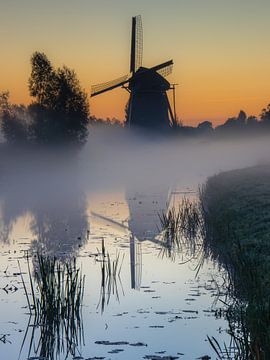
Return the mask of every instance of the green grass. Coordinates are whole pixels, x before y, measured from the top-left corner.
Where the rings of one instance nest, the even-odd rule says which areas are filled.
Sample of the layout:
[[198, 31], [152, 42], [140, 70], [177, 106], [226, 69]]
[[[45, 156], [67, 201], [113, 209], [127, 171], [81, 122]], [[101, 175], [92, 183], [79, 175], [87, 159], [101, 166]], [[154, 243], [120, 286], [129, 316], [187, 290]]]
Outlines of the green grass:
[[[245, 359], [267, 360], [270, 356], [270, 216], [270, 167], [257, 166], [249, 168], [222, 173], [210, 178], [201, 190], [200, 195], [206, 231], [204, 241], [205, 256], [209, 256], [227, 269], [229, 277], [228, 292], [232, 300], [228, 308], [227, 317], [234, 347], [238, 349], [233, 359]], [[212, 338], [211, 346], [216, 345]]]

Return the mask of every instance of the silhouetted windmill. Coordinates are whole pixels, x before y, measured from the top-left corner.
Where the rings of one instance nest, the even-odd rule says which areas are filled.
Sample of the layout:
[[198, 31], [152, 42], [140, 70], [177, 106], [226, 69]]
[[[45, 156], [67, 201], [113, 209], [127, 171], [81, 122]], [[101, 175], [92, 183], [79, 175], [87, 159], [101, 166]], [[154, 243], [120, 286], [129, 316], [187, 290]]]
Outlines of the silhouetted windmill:
[[162, 129], [167, 128], [173, 124], [176, 120], [175, 110], [173, 114], [173, 112], [167, 95], [167, 91], [175, 88], [164, 78], [172, 72], [173, 61], [171, 60], [150, 68], [142, 67], [143, 41], [143, 34], [141, 16], [132, 17], [131, 51], [130, 62], [130, 74], [123, 76], [112, 81], [92, 86], [91, 91], [91, 97], [95, 96], [119, 87], [122, 87], [130, 93], [130, 96], [127, 108], [127, 121], [130, 126], [137, 126]]

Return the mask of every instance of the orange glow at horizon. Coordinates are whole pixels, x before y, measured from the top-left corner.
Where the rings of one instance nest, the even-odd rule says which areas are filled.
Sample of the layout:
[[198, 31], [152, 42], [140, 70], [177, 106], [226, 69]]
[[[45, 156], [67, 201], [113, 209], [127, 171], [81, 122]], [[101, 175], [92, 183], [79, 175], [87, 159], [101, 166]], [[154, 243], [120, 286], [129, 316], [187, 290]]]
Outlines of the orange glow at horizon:
[[[30, 57], [35, 50], [44, 51], [55, 67], [66, 65], [75, 70], [83, 88], [90, 94], [91, 85], [112, 80], [127, 73], [129, 69], [131, 15], [142, 14], [144, 33], [144, 54], [143, 65], [149, 67], [170, 59], [174, 60], [174, 71], [167, 79], [172, 83], [177, 83], [176, 97], [177, 115], [185, 125], [195, 125], [204, 120], [212, 121], [214, 125], [222, 123], [230, 117], [237, 116], [240, 110], [244, 110], [248, 115], [260, 115], [262, 109], [270, 102], [270, 49], [267, 45], [268, 41], [268, 14], [270, 10], [270, 2], [266, 0], [259, 0], [256, 4], [253, 0], [225, 1], [204, 0], [203, 4], [194, 0], [187, 2], [176, 0], [170, 0], [171, 7], [166, 6], [162, 0], [137, 0], [134, 4], [121, 0], [115, 0], [114, 7], [105, 0], [81, 0], [79, 4], [69, 0], [56, 2], [49, 0], [45, 3], [32, 0], [19, 1], [16, 0], [0, 4], [0, 14], [4, 15], [0, 21], [0, 33], [2, 37], [0, 64], [0, 91], [10, 90], [11, 102], [28, 104], [32, 101], [28, 93], [28, 80], [30, 73]], [[89, 99], [91, 115], [101, 118], [115, 118], [123, 120], [125, 106], [128, 100], [128, 93], [123, 89], [117, 89]], [[9, 22], [11, 18], [16, 25], [11, 27]], [[165, 26], [159, 27], [160, 22]]]

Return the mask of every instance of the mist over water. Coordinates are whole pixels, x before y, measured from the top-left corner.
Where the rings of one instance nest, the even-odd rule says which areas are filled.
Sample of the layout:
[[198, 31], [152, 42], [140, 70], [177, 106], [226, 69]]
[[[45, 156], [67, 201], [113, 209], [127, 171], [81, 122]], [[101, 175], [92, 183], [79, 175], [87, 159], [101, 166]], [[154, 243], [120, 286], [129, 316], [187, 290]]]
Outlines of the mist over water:
[[[6, 242], [13, 223], [20, 217], [29, 214], [34, 215], [31, 226], [38, 238], [42, 237], [46, 239], [48, 249], [50, 243], [54, 244], [56, 237], [63, 236], [67, 237], [66, 227], [70, 228], [67, 242], [72, 249], [73, 238], [77, 236], [81, 237], [83, 232], [87, 230], [87, 201], [91, 201], [91, 196], [104, 193], [123, 192], [127, 201], [137, 194], [148, 194], [149, 198], [157, 195], [161, 198], [158, 211], [162, 210], [168, 200], [168, 194], [175, 189], [190, 189], [194, 191], [210, 176], [221, 171], [268, 163], [270, 143], [268, 137], [251, 138], [238, 140], [211, 141], [207, 139], [186, 140], [170, 139], [154, 136], [150, 138], [139, 133], [133, 134], [126, 130], [104, 129], [97, 128], [92, 130], [87, 145], [78, 153], [74, 153], [65, 149], [52, 150], [3, 152], [0, 156], [1, 166], [0, 182], [1, 228], [1, 238]], [[150, 223], [144, 227], [154, 227], [154, 223]], [[141, 221], [138, 211], [136, 209], [136, 217]], [[131, 204], [129, 200], [130, 211], [132, 212]], [[146, 206], [152, 207], [151, 202]]]
[[217, 172], [259, 164], [267, 163], [270, 146], [269, 137], [263, 137], [243, 139], [227, 140], [191, 139], [168, 139], [162, 138], [150, 139], [146, 137], [142, 137], [123, 132], [120, 134], [110, 130], [106, 131], [99, 131], [91, 136], [88, 143], [81, 153], [79, 162], [81, 178], [86, 187], [93, 188], [114, 188], [122, 187], [145, 188], [162, 185], [170, 186], [179, 185], [196, 185]]
[[[137, 359], [154, 352], [166, 350], [169, 356], [179, 351], [195, 358], [207, 354], [214, 356], [205, 340], [207, 334], [214, 334], [222, 341], [227, 337], [226, 332], [214, 333], [217, 326], [226, 328], [225, 320], [209, 316], [215, 289], [208, 285], [207, 290], [202, 290], [212, 276], [218, 277], [219, 273], [210, 261], [195, 280], [194, 269], [198, 263], [183, 265], [160, 256], [160, 244], [152, 238], [158, 234], [159, 213], [168, 205], [170, 194], [174, 192], [176, 196], [195, 196], [199, 184], [203, 184], [208, 177], [221, 171], [261, 164], [269, 164], [269, 139], [265, 137], [238, 140], [178, 139], [134, 134], [124, 129], [117, 130], [94, 128], [90, 134], [88, 143], [78, 152], [66, 149], [28, 150], [3, 148], [0, 157], [0, 239], [3, 263], [1, 269], [17, 274], [17, 256], [24, 262], [24, 253], [27, 249], [32, 255], [38, 252], [65, 258], [75, 256], [82, 264], [86, 275], [85, 322], [85, 337], [90, 339], [82, 349], [84, 356], [103, 356], [109, 350], [94, 342], [102, 340], [119, 341], [126, 340], [131, 343], [146, 342], [148, 347], [136, 348], [132, 347], [126, 348], [122, 355], [116, 354], [115, 359]], [[93, 255], [101, 246], [101, 239], [105, 239], [106, 246], [113, 255], [117, 252], [125, 253], [122, 275], [123, 293], [120, 300], [112, 296], [103, 315], [99, 313], [100, 264], [95, 262]], [[26, 326], [28, 319], [21, 307], [25, 305], [24, 292], [20, 289], [15, 295], [17, 299], [16, 307], [10, 300], [12, 295], [6, 294], [7, 303], [2, 310], [3, 326], [11, 335], [12, 345], [0, 348], [0, 355], [12, 350], [12, 358], [17, 358], [24, 334], [17, 333], [8, 322], [20, 317], [20, 327]], [[182, 344], [174, 336], [182, 332]], [[28, 351], [30, 341], [26, 340], [24, 351]], [[3, 276], [1, 285], [5, 286], [7, 279]], [[19, 289], [18, 278], [12, 279]], [[190, 296], [195, 291], [198, 297]], [[197, 347], [193, 346], [195, 336]]]
[[21, 213], [37, 206], [51, 207], [53, 202], [67, 210], [69, 198], [71, 203], [78, 203], [73, 199], [83, 199], [85, 194], [93, 192], [134, 191], [152, 191], [160, 188], [189, 187], [196, 190], [198, 185], [203, 183], [207, 177], [222, 171], [269, 163], [270, 142], [268, 137], [215, 141], [207, 139], [186, 140], [157, 137], [152, 139], [140, 134], [133, 134], [125, 130], [105, 129], [94, 129], [90, 135], [88, 142], [79, 153], [73, 153], [64, 149], [55, 151], [19, 151], [13, 152], [5, 151], [0, 154], [1, 171], [0, 176], [0, 197], [7, 217]]

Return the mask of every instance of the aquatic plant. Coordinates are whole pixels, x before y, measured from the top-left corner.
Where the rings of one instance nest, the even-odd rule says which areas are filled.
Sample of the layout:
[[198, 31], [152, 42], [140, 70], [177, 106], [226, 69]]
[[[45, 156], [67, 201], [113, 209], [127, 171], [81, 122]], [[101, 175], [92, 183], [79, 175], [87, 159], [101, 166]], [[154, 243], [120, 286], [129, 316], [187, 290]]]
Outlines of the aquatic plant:
[[[37, 261], [33, 275], [30, 269], [29, 256], [27, 256], [27, 260], [30, 291], [28, 289], [20, 268], [21, 277], [30, 313], [29, 322], [22, 346], [21, 351], [24, 346], [28, 333], [29, 329], [32, 328], [32, 332], [29, 344], [29, 357], [32, 351], [38, 356], [53, 360], [60, 356], [61, 353], [70, 354], [75, 356], [78, 344], [81, 343], [83, 337], [81, 315], [81, 310], [83, 298], [85, 277], [81, 273], [76, 264], [76, 258], [63, 263], [58, 259], [37, 254], [35, 258]], [[34, 341], [38, 335], [37, 343]]]
[[162, 254], [166, 254], [168, 257], [175, 258], [176, 253], [183, 252], [183, 249], [187, 250], [191, 257], [191, 258], [198, 254], [201, 248], [202, 242], [202, 236], [204, 232], [204, 224], [200, 207], [200, 203], [185, 198], [184, 197], [178, 207], [171, 207], [166, 211], [164, 211], [159, 214], [160, 226], [159, 230], [161, 235], [161, 239], [163, 243]]
[[104, 239], [102, 239], [101, 253], [98, 248], [99, 260], [101, 265], [100, 270], [101, 268], [101, 278], [100, 295], [100, 299], [97, 308], [100, 307], [103, 314], [106, 305], [109, 305], [111, 295], [115, 295], [118, 302], [119, 300], [119, 284], [123, 293], [123, 289], [120, 275], [124, 258], [124, 253], [120, 263], [120, 254], [118, 251], [114, 260], [108, 252], [107, 250], [106, 252]]

